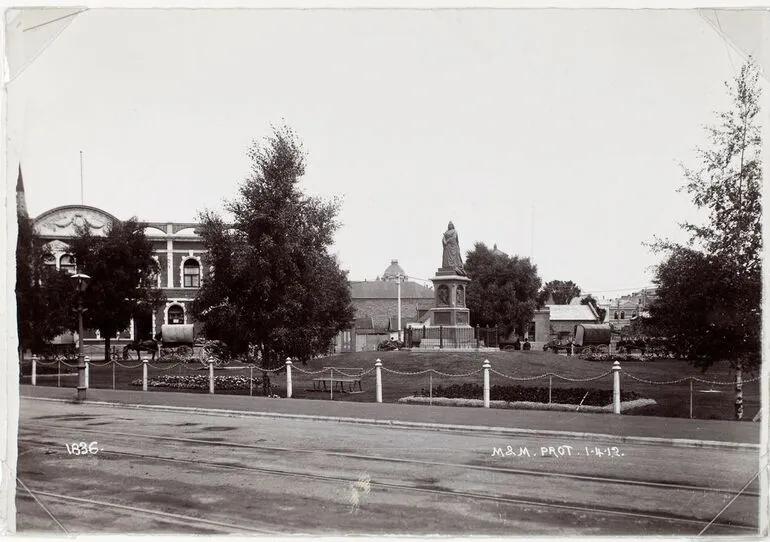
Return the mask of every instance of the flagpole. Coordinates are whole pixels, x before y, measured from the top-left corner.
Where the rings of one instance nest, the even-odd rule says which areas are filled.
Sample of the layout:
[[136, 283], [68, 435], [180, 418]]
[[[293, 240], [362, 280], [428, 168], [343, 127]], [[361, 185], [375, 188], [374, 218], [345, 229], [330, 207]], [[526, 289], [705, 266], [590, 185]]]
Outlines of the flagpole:
[[83, 152], [81, 149], [80, 154], [80, 173], [81, 195], [81, 205], [84, 204], [84, 195], [83, 174]]

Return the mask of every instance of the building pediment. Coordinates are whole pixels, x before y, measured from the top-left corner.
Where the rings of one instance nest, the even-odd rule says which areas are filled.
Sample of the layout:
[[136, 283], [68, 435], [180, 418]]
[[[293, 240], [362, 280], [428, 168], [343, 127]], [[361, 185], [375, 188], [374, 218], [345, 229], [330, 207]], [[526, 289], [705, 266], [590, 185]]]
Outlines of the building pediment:
[[44, 245], [51, 253], [55, 254], [57, 253], [68, 252], [70, 248], [68, 244], [58, 240], [54, 240]]
[[85, 227], [94, 235], [105, 235], [110, 226], [117, 220], [114, 216], [97, 208], [86, 206], [64, 206], [47, 211], [36, 218], [34, 222], [34, 229], [38, 235], [46, 237], [73, 237], [77, 236], [78, 229]]

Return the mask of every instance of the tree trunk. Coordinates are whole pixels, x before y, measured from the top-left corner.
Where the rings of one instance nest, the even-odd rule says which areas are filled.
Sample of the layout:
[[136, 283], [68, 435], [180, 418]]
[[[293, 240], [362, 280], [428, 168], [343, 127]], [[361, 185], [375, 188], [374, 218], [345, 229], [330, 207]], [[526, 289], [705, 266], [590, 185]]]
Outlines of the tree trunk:
[[110, 349], [111, 338], [108, 334], [105, 337], [105, 351], [104, 360], [106, 361], [110, 361], [111, 359], [111, 347]]
[[[270, 396], [271, 386], [270, 380], [269, 373], [263, 370], [262, 374], [263, 378], [262, 379], [263, 394], [266, 398]], [[271, 368], [272, 353], [268, 346], [263, 347], [262, 366], [265, 368]]]

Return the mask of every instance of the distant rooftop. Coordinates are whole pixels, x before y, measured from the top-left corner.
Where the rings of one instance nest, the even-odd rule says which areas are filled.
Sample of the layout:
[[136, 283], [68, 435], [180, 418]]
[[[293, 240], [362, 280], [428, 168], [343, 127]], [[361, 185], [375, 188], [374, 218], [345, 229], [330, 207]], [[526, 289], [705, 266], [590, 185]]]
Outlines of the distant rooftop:
[[562, 305], [550, 304], [545, 306], [550, 310], [550, 321], [596, 321], [596, 316], [588, 305]]
[[406, 274], [402, 267], [398, 264], [398, 260], [392, 259], [390, 264], [383, 273], [382, 278], [383, 281], [395, 281], [400, 276], [405, 278]]

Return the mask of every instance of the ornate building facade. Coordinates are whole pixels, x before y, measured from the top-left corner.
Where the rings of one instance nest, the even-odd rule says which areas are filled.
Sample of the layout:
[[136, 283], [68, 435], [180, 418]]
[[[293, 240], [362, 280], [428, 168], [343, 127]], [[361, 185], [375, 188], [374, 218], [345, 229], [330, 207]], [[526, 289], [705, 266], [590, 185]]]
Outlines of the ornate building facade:
[[[198, 290], [209, 274], [206, 259], [206, 252], [201, 238], [196, 232], [194, 223], [146, 222], [144, 232], [153, 245], [154, 259], [158, 262], [160, 271], [157, 277], [157, 287], [163, 291], [166, 297], [165, 305], [134, 318], [129, 327], [113, 338], [118, 344], [135, 340], [152, 338], [160, 329], [162, 324], [195, 324], [189, 314], [189, 305], [195, 297]], [[46, 263], [74, 274], [76, 270], [76, 262], [69, 250], [69, 242], [75, 237], [78, 227], [87, 227], [93, 235], [103, 235], [118, 218], [104, 210], [84, 205], [66, 205], [46, 211], [33, 219], [33, 227], [36, 234], [51, 251], [53, 257]], [[95, 346], [104, 342], [96, 330], [85, 330], [84, 340], [88, 346]]]

